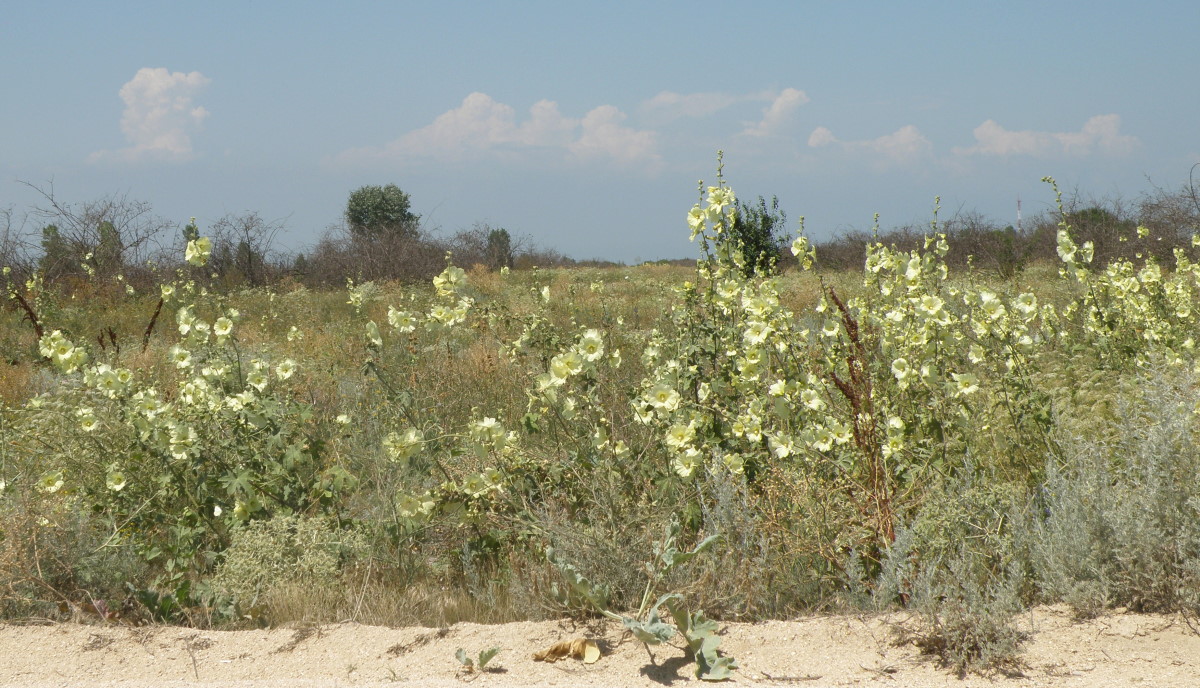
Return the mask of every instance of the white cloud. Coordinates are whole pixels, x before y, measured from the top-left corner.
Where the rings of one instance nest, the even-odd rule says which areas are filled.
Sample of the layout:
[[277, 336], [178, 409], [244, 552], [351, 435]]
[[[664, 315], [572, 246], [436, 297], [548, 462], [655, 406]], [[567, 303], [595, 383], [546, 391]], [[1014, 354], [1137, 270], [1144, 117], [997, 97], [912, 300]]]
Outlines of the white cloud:
[[782, 133], [791, 120], [792, 113], [800, 106], [810, 101], [808, 97], [803, 91], [792, 88], [787, 88], [782, 91], [764, 111], [763, 117], [758, 123], [748, 126], [740, 135], [755, 137], [762, 137], [776, 135]]
[[918, 155], [931, 149], [932, 143], [913, 125], [907, 125], [891, 134], [885, 135], [866, 142], [867, 147], [879, 153], [895, 159], [907, 159]]
[[417, 154], [432, 155], [442, 152], [461, 152], [468, 149], [486, 148], [510, 140], [515, 133], [514, 110], [509, 106], [499, 103], [482, 93], [471, 93], [463, 101], [460, 107], [441, 114], [431, 124], [407, 134], [389, 146]]
[[603, 105], [590, 111], [583, 119], [581, 136], [568, 146], [571, 151], [582, 158], [597, 157], [609, 157], [625, 163], [644, 161], [657, 163], [661, 157], [655, 152], [655, 132], [634, 130], [619, 124], [627, 118], [621, 111], [611, 105]]
[[558, 146], [567, 145], [570, 141], [574, 130], [579, 124], [579, 120], [562, 116], [555, 102], [547, 100], [540, 100], [530, 108], [530, 119], [523, 123], [518, 130], [517, 140], [525, 145], [540, 146]]
[[848, 151], [866, 151], [896, 162], [904, 161], [921, 155], [931, 150], [933, 144], [913, 125], [907, 125], [892, 133], [873, 139], [841, 141], [826, 127], [817, 127], [811, 134], [808, 140], [808, 145], [813, 148], [837, 145]]
[[408, 155], [439, 157], [458, 157], [469, 151], [485, 150], [496, 147], [517, 144], [528, 146], [566, 145], [578, 121], [562, 117], [555, 102], [543, 100], [537, 103], [530, 109], [530, 118], [519, 126], [516, 122], [515, 109], [496, 101], [486, 94], [476, 92], [468, 95], [459, 107], [439, 115], [431, 124], [408, 133], [388, 145], [378, 153], [385, 156]]
[[346, 151], [339, 156], [344, 161], [377, 158], [401, 158], [424, 157], [448, 160], [457, 160], [472, 154], [535, 148], [558, 149], [578, 158], [606, 158], [625, 163], [644, 161], [658, 162], [654, 132], [636, 130], [619, 125], [627, 116], [615, 107], [606, 105], [595, 108], [580, 120], [563, 116], [554, 101], [542, 100], [531, 106], [528, 119], [518, 123], [515, 110], [483, 93], [475, 92], [467, 96], [459, 107], [441, 114], [429, 125], [409, 132], [382, 147], [369, 147]]
[[809, 138], [808, 143], [809, 147], [820, 147], [830, 145], [837, 143], [837, 139], [829, 129], [820, 125], [812, 133]]
[[121, 128], [130, 146], [114, 151], [97, 151], [88, 158], [94, 162], [108, 159], [134, 161], [147, 159], [173, 161], [183, 161], [191, 158], [193, 153], [192, 136], [201, 130], [203, 122], [209, 115], [208, 110], [193, 103], [193, 98], [210, 83], [211, 79], [196, 71], [188, 73], [170, 72], [164, 68], [142, 68], [120, 89], [119, 94], [125, 105], [121, 120]]
[[973, 130], [976, 145], [968, 147], [956, 147], [951, 150], [958, 155], [988, 155], [997, 156], [1026, 155], [1040, 157], [1063, 154], [1084, 156], [1096, 152], [1118, 155], [1130, 152], [1140, 143], [1136, 137], [1119, 134], [1120, 117], [1115, 114], [1093, 116], [1087, 120], [1079, 132], [1009, 131], [990, 118]]

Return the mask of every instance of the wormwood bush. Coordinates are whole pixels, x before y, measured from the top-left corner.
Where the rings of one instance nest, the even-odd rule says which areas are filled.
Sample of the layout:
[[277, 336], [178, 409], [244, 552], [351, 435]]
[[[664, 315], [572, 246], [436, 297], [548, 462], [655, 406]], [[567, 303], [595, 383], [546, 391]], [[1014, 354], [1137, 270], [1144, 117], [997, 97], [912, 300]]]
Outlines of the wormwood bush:
[[994, 672], [1017, 673], [1021, 667], [1020, 650], [1025, 634], [1013, 626], [1013, 617], [1023, 609], [1020, 594], [1024, 573], [1017, 564], [995, 573], [981, 573], [977, 554], [964, 543], [952, 555], [931, 561], [916, 577], [911, 604], [921, 617], [922, 625], [913, 631], [912, 641], [925, 652], [937, 655], [941, 663], [963, 677], [969, 672], [984, 673]]
[[744, 476], [718, 471], [709, 470], [697, 480], [704, 532], [722, 533], [722, 540], [714, 546], [712, 553], [693, 564], [691, 575], [696, 585], [695, 604], [720, 618], [728, 619], [743, 616], [756, 616], [766, 607], [771, 596], [786, 597], [785, 590], [772, 590], [773, 563], [770, 540], [760, 525], [753, 496]]
[[1093, 616], [1108, 606], [1119, 605], [1140, 611], [1200, 613], [1200, 482], [1200, 452], [1197, 448], [1196, 375], [1159, 359], [1141, 374], [1133, 392], [1118, 400], [1115, 413], [1115, 437], [1074, 436], [1063, 440], [1065, 461], [1051, 466], [1039, 504], [1042, 513], [1033, 535], [1033, 560], [1042, 594], [1047, 600], [1068, 602], [1080, 616]]
[[[593, 479], [592, 493], [573, 509], [566, 499], [549, 500], [530, 510], [529, 517], [548, 545], [554, 549], [563, 560], [571, 562], [585, 577], [597, 582], [595, 593], [602, 604], [615, 609], [630, 609], [638, 606], [645, 585], [644, 562], [653, 558], [652, 543], [668, 524], [671, 517], [670, 510], [653, 506], [646, 501], [634, 500], [620, 482], [600, 476]], [[563, 590], [556, 600], [564, 609], [579, 611], [578, 600], [572, 598]]]
[[[1001, 481], [969, 464], [930, 491], [910, 525], [903, 526], [885, 553], [877, 579], [862, 582], [850, 580], [850, 588], [859, 603], [868, 602], [878, 609], [888, 609], [900, 604], [918, 613], [917, 623], [898, 627], [900, 640], [913, 643], [962, 676], [969, 672], [1013, 671], [1020, 667], [1019, 652], [1023, 636], [1011, 623], [1030, 593], [1028, 581], [1029, 557], [1023, 540], [1026, 502], [1024, 486]], [[846, 570], [861, 577], [863, 566], [852, 559]]]
[[267, 605], [273, 594], [292, 587], [316, 588], [341, 586], [341, 575], [367, 553], [367, 543], [362, 534], [354, 530], [339, 528], [326, 519], [291, 516], [276, 516], [269, 519], [248, 522], [233, 529], [231, 546], [225, 550], [221, 564], [215, 569], [210, 588], [217, 598], [227, 600], [239, 617]]

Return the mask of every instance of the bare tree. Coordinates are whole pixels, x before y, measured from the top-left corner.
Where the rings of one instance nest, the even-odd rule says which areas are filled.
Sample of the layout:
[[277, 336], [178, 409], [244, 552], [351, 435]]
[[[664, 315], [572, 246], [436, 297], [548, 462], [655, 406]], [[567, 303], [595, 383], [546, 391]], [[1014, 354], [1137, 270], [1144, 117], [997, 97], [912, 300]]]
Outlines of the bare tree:
[[451, 248], [447, 242], [429, 238], [395, 235], [366, 239], [353, 235], [344, 225], [328, 227], [322, 238], [304, 259], [304, 274], [300, 275], [306, 283], [325, 285], [342, 285], [348, 277], [358, 281], [376, 280], [426, 281], [445, 268], [445, 254]]
[[17, 220], [11, 207], [0, 209], [0, 269], [8, 268], [8, 275], [24, 276], [30, 271], [29, 245], [25, 238], [24, 225], [24, 220]]
[[209, 233], [212, 243], [211, 269], [227, 279], [243, 281], [255, 287], [268, 283], [268, 268], [273, 262], [273, 246], [276, 235], [285, 228], [285, 220], [265, 221], [256, 211], [247, 211], [240, 214], [226, 214], [210, 227]]
[[43, 270], [48, 277], [77, 273], [82, 262], [90, 255], [97, 270], [104, 274], [113, 274], [131, 267], [139, 267], [160, 256], [163, 238], [176, 225], [154, 213], [148, 202], [134, 200], [123, 194], [114, 194], [92, 201], [73, 204], [61, 201], [55, 195], [53, 183], [43, 186], [21, 181], [41, 196], [41, 203], [30, 210], [29, 217], [42, 224]]
[[1189, 183], [1178, 190], [1170, 191], [1156, 186], [1154, 192], [1145, 194], [1139, 200], [1137, 213], [1141, 223], [1151, 229], [1155, 234], [1168, 237], [1178, 242], [1189, 242], [1192, 234], [1200, 232], [1200, 192], [1193, 179], [1189, 178]]

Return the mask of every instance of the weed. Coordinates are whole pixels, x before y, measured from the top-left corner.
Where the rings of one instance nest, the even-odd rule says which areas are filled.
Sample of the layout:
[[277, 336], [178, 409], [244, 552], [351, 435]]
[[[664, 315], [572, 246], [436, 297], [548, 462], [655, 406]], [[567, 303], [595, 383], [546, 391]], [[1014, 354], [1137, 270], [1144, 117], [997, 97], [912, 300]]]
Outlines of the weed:
[[462, 648], [457, 649], [455, 656], [457, 660], [468, 673], [482, 672], [489, 671], [488, 664], [500, 651], [500, 647], [493, 647], [479, 652], [477, 656], [473, 658]]

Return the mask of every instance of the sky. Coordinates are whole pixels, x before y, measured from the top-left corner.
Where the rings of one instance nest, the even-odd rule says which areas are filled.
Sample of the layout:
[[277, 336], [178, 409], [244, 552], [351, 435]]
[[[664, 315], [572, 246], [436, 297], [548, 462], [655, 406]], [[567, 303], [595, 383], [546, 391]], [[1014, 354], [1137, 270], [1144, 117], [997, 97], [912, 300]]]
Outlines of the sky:
[[724, 176], [741, 199], [777, 196], [794, 232], [802, 215], [808, 235], [818, 241], [871, 225], [878, 212], [882, 228], [930, 222], [938, 195], [943, 219], [959, 212], [978, 212], [1002, 224], [1015, 224], [1018, 197], [1027, 218], [1054, 203], [1044, 175], [1087, 198], [1135, 198], [1143, 192], [1181, 187], [1200, 158], [1200, 80], [1196, 50], [1200, 2], [1186, 1], [724, 2], [454, 2], [23, 2], [0, 0], [0, 205], [20, 217], [44, 201], [26, 183], [52, 190], [59, 202], [80, 203], [116, 194], [150, 203], [157, 214], [181, 225], [195, 215], [202, 229], [228, 214], [254, 213], [283, 225], [275, 247], [300, 252], [341, 223], [349, 192], [366, 184], [395, 184], [408, 193], [427, 230], [447, 235], [484, 223], [575, 258], [634, 261], [697, 256], [684, 218], [698, 198], [697, 181], [715, 182], [717, 150], [724, 151]]

